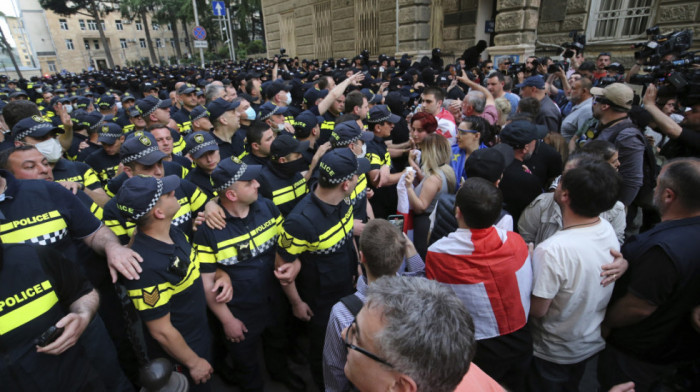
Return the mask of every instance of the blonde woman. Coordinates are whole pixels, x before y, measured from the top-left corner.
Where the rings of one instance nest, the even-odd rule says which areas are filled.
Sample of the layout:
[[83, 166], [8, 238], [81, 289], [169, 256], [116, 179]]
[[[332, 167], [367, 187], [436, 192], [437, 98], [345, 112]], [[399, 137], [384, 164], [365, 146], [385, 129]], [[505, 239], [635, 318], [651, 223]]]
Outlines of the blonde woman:
[[420, 183], [414, 187], [415, 174], [411, 171], [406, 172], [405, 183], [410, 207], [414, 214], [414, 231], [413, 240], [418, 253], [424, 258], [427, 251], [430, 222], [429, 216], [434, 208], [439, 195], [443, 193], [454, 193], [456, 186], [456, 180], [454, 172], [450, 164], [452, 156], [451, 147], [449, 141], [441, 135], [435, 133], [427, 135], [423, 141], [421, 151], [421, 164], [419, 176], [423, 176]]

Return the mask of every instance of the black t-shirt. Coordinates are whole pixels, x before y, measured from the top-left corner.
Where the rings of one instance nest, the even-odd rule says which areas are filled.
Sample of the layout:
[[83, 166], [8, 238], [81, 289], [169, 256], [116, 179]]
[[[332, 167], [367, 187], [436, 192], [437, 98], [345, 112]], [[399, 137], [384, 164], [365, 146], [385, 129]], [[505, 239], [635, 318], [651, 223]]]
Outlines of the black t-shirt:
[[540, 184], [540, 180], [534, 175], [525, 171], [522, 166], [524, 162], [514, 159], [512, 163], [504, 170], [503, 177], [499, 185], [503, 195], [504, 205], [504, 209], [512, 215], [515, 229], [517, 230], [517, 222], [522, 212], [527, 206], [531, 202], [542, 192], [542, 188]]
[[104, 149], [99, 149], [88, 156], [84, 161], [93, 168], [102, 182], [106, 183], [116, 175], [120, 161], [119, 154], [109, 155], [106, 153]]
[[540, 180], [541, 186], [545, 190], [551, 181], [562, 173], [562, 160], [561, 156], [553, 147], [542, 141], [538, 140], [534, 151], [531, 157], [524, 162], [535, 176]]

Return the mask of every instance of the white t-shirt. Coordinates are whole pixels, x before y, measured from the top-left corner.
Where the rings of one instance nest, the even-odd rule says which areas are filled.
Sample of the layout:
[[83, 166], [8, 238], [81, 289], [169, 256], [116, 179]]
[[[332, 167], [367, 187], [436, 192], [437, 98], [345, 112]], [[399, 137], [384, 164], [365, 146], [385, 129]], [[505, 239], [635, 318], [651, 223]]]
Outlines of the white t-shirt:
[[620, 246], [612, 226], [605, 219], [590, 227], [571, 228], [559, 231], [537, 246], [533, 256], [533, 296], [553, 300], [546, 314], [541, 318], [532, 318], [532, 329], [534, 356], [559, 364], [574, 364], [586, 359], [604, 348], [605, 342], [600, 333], [600, 326], [613, 290], [613, 285], [601, 286], [601, 266], [612, 262], [611, 248], [619, 251]]

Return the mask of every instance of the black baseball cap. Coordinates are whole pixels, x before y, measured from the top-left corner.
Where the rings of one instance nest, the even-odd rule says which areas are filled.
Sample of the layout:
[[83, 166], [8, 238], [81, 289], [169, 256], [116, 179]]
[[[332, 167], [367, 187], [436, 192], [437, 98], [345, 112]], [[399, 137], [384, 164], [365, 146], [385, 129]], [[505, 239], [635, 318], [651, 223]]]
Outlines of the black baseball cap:
[[98, 141], [101, 143], [110, 145], [115, 143], [122, 135], [123, 137], [122, 127], [115, 123], [111, 122], [104, 122], [98, 131]]
[[165, 101], [159, 99], [152, 96], [147, 97], [136, 101], [135, 108], [140, 112], [142, 116], [146, 117], [153, 113], [156, 109], [161, 108], [168, 108], [171, 106], [169, 100]]
[[503, 173], [506, 167], [503, 155], [498, 151], [492, 148], [482, 148], [474, 151], [467, 159], [465, 163], [465, 174], [467, 178], [478, 177], [483, 178], [490, 182], [495, 182], [501, 179]]
[[159, 150], [157, 142], [154, 136], [148, 132], [135, 132], [132, 136], [127, 138], [120, 148], [120, 161], [124, 164], [132, 162], [136, 162], [143, 165], [148, 166], [152, 165], [156, 163], [167, 156], [167, 155]]
[[321, 177], [332, 184], [339, 184], [347, 180], [351, 179], [353, 175], [358, 174], [365, 173], [370, 170], [370, 164], [368, 160], [364, 158], [357, 158], [353, 152], [349, 149], [341, 148], [332, 150], [323, 155], [319, 164], [319, 172]]
[[161, 196], [170, 192], [178, 188], [180, 184], [180, 179], [175, 175], [166, 176], [160, 179], [150, 176], [145, 176], [139, 175], [127, 179], [120, 188], [116, 196], [116, 204], [121, 214], [126, 218], [132, 220], [137, 220], [145, 215], [154, 208]]
[[394, 124], [398, 123], [401, 119], [401, 117], [392, 113], [389, 109], [387, 105], [376, 105], [370, 109], [368, 123], [380, 123], [386, 121], [390, 122]]
[[309, 148], [310, 141], [303, 141], [301, 142], [296, 139], [289, 133], [285, 132], [278, 135], [271, 144], [270, 149], [270, 159], [277, 160], [282, 157], [284, 157], [294, 152], [301, 153], [305, 151]]
[[192, 133], [185, 138], [186, 146], [183, 153], [191, 155], [195, 159], [200, 158], [205, 152], [219, 150], [219, 148], [214, 138], [209, 132], [202, 131], [198, 131]]
[[22, 119], [14, 125], [11, 132], [12, 138], [15, 141], [20, 141], [28, 136], [35, 138], [41, 138], [52, 132], [57, 133], [65, 133], [62, 129], [56, 126], [50, 121], [48, 121], [37, 115], [36, 115]]
[[218, 98], [208, 104], [207, 109], [209, 113], [209, 119], [213, 122], [221, 116], [225, 112], [234, 110], [240, 105], [240, 101], [233, 103], [226, 100], [222, 98]]
[[258, 118], [261, 120], [265, 120], [276, 114], [284, 115], [287, 111], [287, 106], [278, 106], [269, 101], [260, 106], [258, 113]]
[[194, 121], [205, 117], [209, 118], [209, 113], [206, 107], [202, 106], [203, 105], [199, 105], [197, 106], [191, 110], [189, 116], [191, 121]]
[[517, 120], [505, 125], [501, 132], [501, 140], [515, 149], [523, 148], [527, 144], [534, 140], [538, 139], [538, 130], [535, 124], [531, 122], [523, 120]]
[[109, 94], [104, 94], [97, 98], [96, 102], [100, 109], [109, 109], [115, 106], [116, 102], [116, 101], [113, 95]]
[[220, 162], [211, 174], [211, 181], [215, 191], [220, 193], [238, 181], [249, 181], [257, 178], [262, 168], [262, 165], [247, 165], [234, 156], [233, 156], [228, 159], [225, 159]]
[[373, 139], [374, 135], [369, 132], [364, 132], [355, 120], [351, 120], [336, 124], [333, 131], [332, 131], [330, 139], [331, 143], [334, 148], [347, 146], [352, 143], [358, 140], [362, 140], [366, 142]]

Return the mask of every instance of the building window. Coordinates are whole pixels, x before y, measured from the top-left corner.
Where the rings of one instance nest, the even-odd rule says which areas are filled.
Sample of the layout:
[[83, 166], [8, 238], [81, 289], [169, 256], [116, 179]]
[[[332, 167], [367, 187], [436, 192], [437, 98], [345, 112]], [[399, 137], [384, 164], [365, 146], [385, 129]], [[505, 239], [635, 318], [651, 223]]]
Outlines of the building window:
[[116, 29], [119, 31], [122, 31], [124, 28], [121, 20], [115, 20]]
[[367, 49], [372, 53], [377, 53], [379, 50], [379, 13], [378, 0], [359, 0], [355, 2], [355, 29], [356, 33], [355, 46], [356, 53], [360, 53], [362, 50]]
[[48, 64], [49, 72], [56, 72], [56, 65], [54, 61], [48, 61], [47, 64]]
[[592, 32], [589, 41], [616, 39], [636, 39], [644, 36], [645, 31], [649, 26], [652, 21], [652, 12], [657, 8], [654, 0], [592, 0], [590, 17], [587, 31]]
[[331, 8], [330, 1], [326, 1], [322, 3], [314, 5], [312, 22], [313, 24], [313, 38], [316, 43], [314, 46], [315, 54], [314, 52], [315, 58], [327, 58], [332, 57], [332, 29], [331, 25], [332, 21], [331, 14]]
[[85, 20], [81, 19], [79, 21], [79, 25], [81, 30], [86, 30], [86, 27]]
[[86, 50], [89, 50], [90, 48], [89, 41], [86, 39], [84, 39], [84, 46]]
[[88, 30], [95, 31], [93, 30], [97, 30], [97, 24], [95, 20], [87, 20]]
[[168, 23], [167, 25], [167, 29], [168, 31], [172, 31], [172, 23]]
[[139, 31], [143, 30], [143, 26], [141, 22], [142, 21], [136, 20], [138, 21], [135, 21], [136, 30]]
[[158, 31], [159, 29], [159, 24], [155, 23], [152, 23], [152, 28], [154, 31]]
[[66, 46], [68, 50], [74, 50], [74, 46], [73, 41], [72, 39], [65, 39]]
[[170, 43], [172, 48], [175, 48], [175, 40], [174, 38], [170, 38]]
[[93, 40], [93, 44], [94, 48], [98, 50], [99, 48], [100, 50], [99, 41], [97, 40]]
[[127, 43], [126, 39], [120, 39], [120, 46], [122, 49], [126, 49], [128, 46], [127, 47]]
[[68, 30], [68, 24], [66, 19], [59, 19], [60, 26], [61, 30]]
[[106, 26], [104, 21], [101, 21], [101, 26], [103, 31], [107, 30], [106, 29]]
[[145, 48], [147, 47], [146, 42], [147, 41], [143, 38], [140, 38], [139, 40], [139, 44], [141, 48]]
[[156, 41], [156, 47], [158, 48], [162, 48], [163, 46], [162, 47], [162, 42], [160, 38], [156, 38], [155, 43]]

